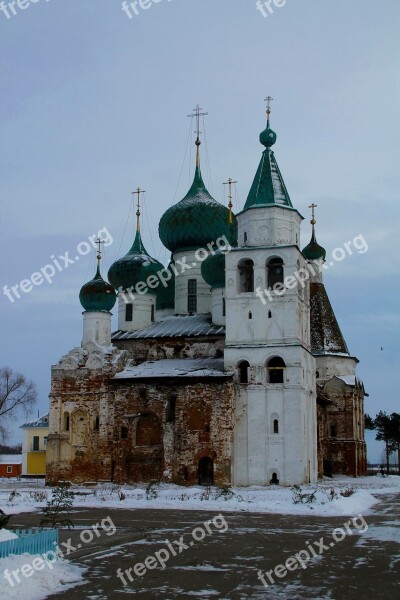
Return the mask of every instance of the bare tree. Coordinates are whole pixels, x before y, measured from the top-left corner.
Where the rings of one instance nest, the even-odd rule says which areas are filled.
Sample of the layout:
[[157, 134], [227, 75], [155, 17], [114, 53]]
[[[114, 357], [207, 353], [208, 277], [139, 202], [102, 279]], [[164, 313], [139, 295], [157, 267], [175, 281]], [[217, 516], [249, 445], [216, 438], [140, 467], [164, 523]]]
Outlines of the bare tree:
[[10, 367], [0, 367], [0, 440], [7, 440], [10, 419], [14, 420], [20, 415], [28, 416], [37, 400], [37, 393], [36, 388], [33, 382], [26, 379], [24, 375], [14, 372]]

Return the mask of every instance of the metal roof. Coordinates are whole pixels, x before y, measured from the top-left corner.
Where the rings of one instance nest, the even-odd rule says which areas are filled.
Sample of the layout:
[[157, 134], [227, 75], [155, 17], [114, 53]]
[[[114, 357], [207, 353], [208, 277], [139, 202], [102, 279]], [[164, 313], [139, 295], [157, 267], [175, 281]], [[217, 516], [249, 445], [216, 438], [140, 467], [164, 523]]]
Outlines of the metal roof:
[[118, 331], [112, 334], [112, 341], [146, 338], [194, 337], [219, 336], [225, 336], [225, 328], [222, 326], [213, 325], [211, 321], [211, 314], [203, 314], [201, 315], [168, 316], [146, 328], [140, 331], [130, 332]]

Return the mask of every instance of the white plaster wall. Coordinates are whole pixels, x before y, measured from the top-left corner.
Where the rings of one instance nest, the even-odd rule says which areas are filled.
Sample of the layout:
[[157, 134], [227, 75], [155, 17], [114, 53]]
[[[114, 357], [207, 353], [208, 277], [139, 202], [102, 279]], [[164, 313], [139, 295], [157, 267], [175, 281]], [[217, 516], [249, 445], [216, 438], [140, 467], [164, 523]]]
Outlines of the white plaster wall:
[[[176, 252], [173, 256], [174, 262], [179, 275], [176, 276], [175, 285], [175, 310], [176, 314], [188, 314], [188, 279], [197, 279], [197, 314], [206, 314], [211, 312], [211, 292], [210, 288], [201, 275], [201, 266], [202, 262], [199, 257], [205, 259], [208, 255], [205, 251], [196, 255], [195, 251], [189, 251], [185, 252]], [[183, 270], [182, 263], [190, 266], [190, 269]]]
[[268, 206], [270, 207], [252, 208], [238, 215], [238, 241], [240, 246], [244, 245], [245, 233], [247, 233], [247, 241], [246, 245], [250, 247], [257, 247], [275, 245], [300, 245], [300, 226], [302, 219], [301, 215], [295, 210], [285, 208], [278, 206]]
[[[226, 346], [234, 345], [285, 344], [302, 343], [305, 347], [310, 348], [310, 335], [309, 320], [310, 316], [309, 296], [309, 279], [302, 287], [295, 278], [292, 283], [292, 289], [286, 289], [283, 295], [279, 296], [271, 292], [270, 296], [263, 294], [263, 300], [257, 296], [257, 290], [261, 292], [267, 289], [267, 271], [266, 264], [271, 258], [278, 257], [284, 261], [284, 277], [293, 276], [301, 268], [305, 268], [306, 263], [297, 247], [289, 247], [262, 249], [246, 249], [242, 248], [229, 252], [226, 257]], [[241, 259], [251, 259], [254, 263], [254, 293], [239, 293], [239, 272], [237, 266]], [[248, 318], [251, 312], [252, 319]], [[268, 317], [271, 310], [271, 318]]]
[[212, 291], [212, 322], [216, 325], [220, 325], [224, 326], [226, 323], [226, 318], [224, 315], [223, 305], [225, 294], [225, 290], [222, 288], [217, 288]]
[[[134, 300], [131, 300], [128, 294], [119, 295], [118, 300], [118, 329], [124, 331], [131, 332], [141, 330], [151, 325], [152, 324], [151, 313], [151, 307], [154, 306], [154, 312], [156, 305], [156, 295], [154, 294], [147, 293], [142, 295], [136, 294]], [[126, 305], [125, 298], [131, 301], [133, 308], [133, 314], [132, 321], [126, 321]]]
[[83, 314], [83, 337], [82, 346], [85, 347], [90, 342], [94, 342], [100, 345], [110, 346], [111, 342], [111, 322], [112, 314], [109, 312], [91, 312], [85, 311]]

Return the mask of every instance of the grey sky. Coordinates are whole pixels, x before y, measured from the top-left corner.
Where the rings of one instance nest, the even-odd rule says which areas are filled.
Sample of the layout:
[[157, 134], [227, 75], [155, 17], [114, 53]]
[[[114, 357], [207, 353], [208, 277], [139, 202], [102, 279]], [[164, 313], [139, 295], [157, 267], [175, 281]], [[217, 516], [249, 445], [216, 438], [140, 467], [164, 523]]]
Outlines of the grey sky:
[[[264, 19], [253, 0], [163, 0], [129, 20], [118, 0], [41, 0], [9, 19], [0, 11], [1, 97], [0, 193], [1, 197], [1, 285], [15, 285], [67, 250], [75, 257], [77, 244], [106, 226], [115, 240], [106, 251], [104, 273], [113, 260], [127, 251], [131, 241], [132, 223], [122, 239], [131, 201], [130, 192], [139, 185], [147, 189], [143, 233], [146, 248], [164, 262], [168, 257], [157, 238], [158, 219], [173, 201], [189, 131], [188, 114], [198, 102], [208, 112], [206, 128], [211, 180], [206, 165], [205, 143], [202, 147], [203, 173], [216, 199], [223, 200], [223, 183], [229, 176], [237, 179], [238, 207], [243, 206], [262, 151], [257, 138], [265, 123], [263, 97], [273, 95], [272, 126], [278, 135], [275, 153], [294, 205], [305, 217], [302, 242], [305, 246], [310, 236], [308, 204], [317, 202], [318, 241], [330, 251], [361, 233], [368, 242], [369, 252], [348, 257], [325, 274], [325, 283], [350, 351], [361, 359], [358, 373], [370, 394], [366, 404], [368, 412], [399, 410], [399, 262], [395, 248], [399, 225], [399, 45], [400, 6], [397, 0], [291, 0]], [[51, 364], [81, 341], [82, 319], [78, 295], [80, 287], [94, 272], [94, 253], [55, 276], [53, 284], [37, 287], [13, 304], [1, 293], [1, 361], [35, 379], [40, 388], [40, 412], [47, 410]], [[185, 194], [194, 166], [188, 155], [175, 202]], [[380, 460], [380, 449], [370, 453], [370, 460]]]

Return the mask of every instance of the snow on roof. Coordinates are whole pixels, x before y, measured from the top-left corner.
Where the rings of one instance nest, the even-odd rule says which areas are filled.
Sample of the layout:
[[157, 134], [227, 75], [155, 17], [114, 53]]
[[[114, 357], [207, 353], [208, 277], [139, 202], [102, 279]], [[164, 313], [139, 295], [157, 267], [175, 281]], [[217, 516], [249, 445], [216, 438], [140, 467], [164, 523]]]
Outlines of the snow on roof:
[[355, 375], [351, 375], [347, 376], [337, 376], [337, 378], [341, 380], [347, 385], [355, 387], [357, 382], [356, 383], [356, 379]]
[[224, 363], [223, 359], [217, 359], [208, 358], [204, 359], [168, 359], [156, 361], [148, 361], [136, 366], [128, 367], [113, 377], [114, 380], [129, 379], [150, 379], [174, 377], [182, 378], [205, 377], [230, 377], [234, 374], [231, 372], [224, 372]]
[[40, 427], [44, 428], [49, 427], [49, 413], [47, 413], [37, 419], [23, 424], [20, 428], [36, 428], [34, 427], [40, 428]]
[[1, 455], [0, 453], [0, 464], [7, 465], [11, 465], [22, 464], [22, 455]]
[[178, 337], [194, 337], [213, 336], [217, 335], [222, 336], [225, 334], [225, 327], [213, 325], [210, 314], [203, 314], [201, 315], [188, 315], [168, 316], [140, 331], [130, 332], [118, 331], [113, 334], [112, 340], [123, 340], [143, 338]]

